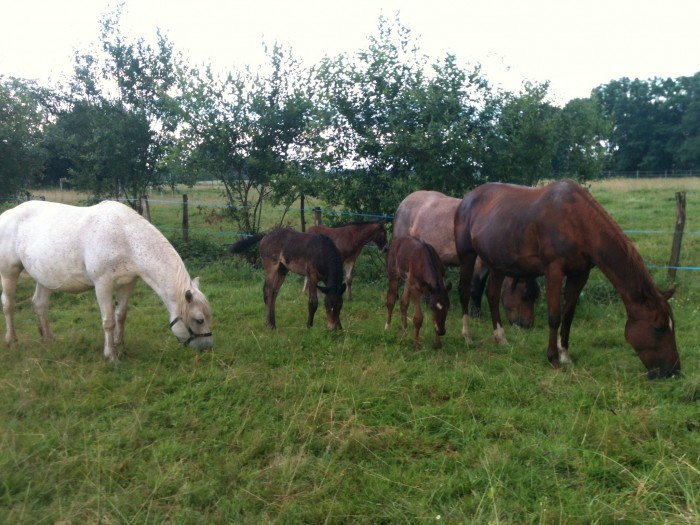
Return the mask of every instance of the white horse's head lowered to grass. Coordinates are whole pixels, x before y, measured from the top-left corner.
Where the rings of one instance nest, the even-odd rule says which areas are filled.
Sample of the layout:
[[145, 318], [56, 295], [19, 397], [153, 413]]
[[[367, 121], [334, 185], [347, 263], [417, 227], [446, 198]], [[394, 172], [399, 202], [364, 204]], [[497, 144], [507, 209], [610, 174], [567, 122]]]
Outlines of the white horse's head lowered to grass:
[[0, 214], [0, 275], [2, 287], [1, 299], [6, 322], [5, 339], [9, 344], [17, 340], [14, 324], [15, 290], [20, 273], [25, 270], [37, 283], [32, 301], [38, 317], [39, 331], [45, 340], [54, 339], [48, 317], [49, 296], [55, 291], [78, 293], [94, 289], [100, 309], [105, 338], [104, 356], [111, 361], [117, 361], [116, 347], [122, 343], [129, 298], [139, 277], [155, 291], [168, 309], [171, 330], [183, 344], [203, 350], [213, 346], [211, 310], [208, 301], [199, 288], [199, 279], [191, 279], [182, 260], [174, 248], [154, 226], [129, 207], [113, 201], [106, 201], [91, 207], [78, 207], [42, 201], [29, 201]]
[[179, 315], [170, 321], [170, 326], [173, 333], [184, 346], [190, 346], [202, 350], [210, 349], [213, 345], [213, 338], [211, 330], [211, 310], [207, 299], [199, 289], [199, 277], [191, 280], [191, 285], [180, 300], [178, 305]]

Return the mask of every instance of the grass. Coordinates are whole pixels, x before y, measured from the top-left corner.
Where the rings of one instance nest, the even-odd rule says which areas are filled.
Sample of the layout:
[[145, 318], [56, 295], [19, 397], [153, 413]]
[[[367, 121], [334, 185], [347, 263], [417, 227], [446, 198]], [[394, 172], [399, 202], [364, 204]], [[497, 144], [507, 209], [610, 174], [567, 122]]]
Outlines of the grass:
[[[678, 271], [673, 305], [684, 374], [679, 380], [647, 381], [643, 365], [623, 339], [625, 310], [605, 279], [596, 273], [584, 292], [572, 330], [571, 352], [577, 364], [558, 373], [547, 365], [544, 304], [538, 303], [536, 327], [528, 332], [508, 328], [509, 347], [495, 345], [487, 320], [473, 321], [474, 343], [468, 347], [462, 341], [456, 295], [441, 350], [432, 350], [429, 325], [423, 328], [423, 348], [417, 352], [396, 323], [385, 333], [385, 286], [380, 253], [367, 249], [358, 264], [353, 301], [344, 304], [342, 333], [326, 332], [319, 311], [315, 328], [305, 329], [306, 305], [301, 279], [290, 275], [278, 298], [276, 331], [265, 328], [260, 271], [239, 260], [217, 259], [211, 244], [230, 242], [225, 235], [211, 235], [186, 260], [192, 276], [200, 274], [215, 315], [215, 348], [202, 355], [180, 347], [169, 333], [167, 313], [153, 292], [140, 282], [131, 306], [122, 361], [114, 367], [102, 359], [102, 336], [95, 296], [55, 294], [49, 311], [58, 341], [47, 345], [38, 338], [30, 302], [32, 283], [25, 277], [19, 285], [18, 345], [0, 351], [0, 523], [131, 523], [374, 523], [698, 523], [700, 487], [700, 375], [696, 366], [700, 355], [694, 329], [700, 317], [700, 281], [695, 271]], [[633, 181], [596, 183], [590, 189], [626, 230], [673, 230], [677, 181], [662, 180], [647, 188]], [[667, 264], [671, 234], [640, 234], [635, 239], [645, 260]], [[700, 188], [688, 181], [688, 231], [693, 231]], [[690, 233], [685, 238], [682, 263], [698, 267], [700, 252]], [[163, 223], [177, 216], [172, 207], [152, 211]], [[660, 287], [672, 286], [662, 268], [653, 272]]]

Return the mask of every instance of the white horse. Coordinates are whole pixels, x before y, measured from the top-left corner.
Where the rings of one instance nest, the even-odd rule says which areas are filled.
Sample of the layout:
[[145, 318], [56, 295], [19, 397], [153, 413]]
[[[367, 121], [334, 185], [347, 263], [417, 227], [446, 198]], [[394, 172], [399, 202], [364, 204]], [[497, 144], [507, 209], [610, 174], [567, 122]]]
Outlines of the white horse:
[[[199, 278], [191, 279], [177, 251], [156, 228], [132, 209], [118, 202], [108, 201], [89, 207], [78, 207], [49, 202], [29, 201], [4, 212], [0, 217], [0, 275], [2, 287], [1, 299], [6, 323], [5, 341], [9, 344], [17, 340], [14, 323], [16, 285], [21, 271], [25, 270], [37, 283], [32, 302], [38, 318], [39, 331], [45, 341], [53, 339], [47, 313], [49, 297], [53, 291], [80, 293], [94, 288], [100, 309], [105, 337], [104, 356], [111, 361], [117, 361], [116, 345], [122, 343], [128, 303], [137, 279], [142, 278], [163, 301], [170, 315], [170, 328], [181, 343], [203, 350], [212, 347], [211, 311], [208, 301], [199, 288]], [[116, 294], [116, 309], [112, 296]]]

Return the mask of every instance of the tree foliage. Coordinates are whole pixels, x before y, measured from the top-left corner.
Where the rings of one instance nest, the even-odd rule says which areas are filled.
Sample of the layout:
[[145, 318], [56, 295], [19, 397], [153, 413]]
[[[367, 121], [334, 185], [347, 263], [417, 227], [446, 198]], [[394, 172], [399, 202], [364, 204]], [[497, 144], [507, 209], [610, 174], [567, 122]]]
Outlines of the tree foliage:
[[526, 83], [520, 94], [504, 93], [497, 102], [495, 122], [490, 132], [483, 170], [486, 178], [493, 181], [507, 181], [520, 184], [532, 185], [541, 179], [551, 177], [553, 169], [552, 162], [557, 146], [557, 109], [546, 101], [548, 85]]
[[368, 46], [352, 58], [345, 55], [325, 60], [319, 70], [321, 84], [325, 89], [326, 110], [329, 115], [333, 139], [332, 150], [336, 155], [329, 193], [333, 199], [349, 208], [370, 213], [392, 213], [402, 198], [410, 191], [428, 187], [451, 193], [461, 193], [476, 182], [486, 123], [479, 109], [487, 94], [487, 86], [478, 69], [468, 72], [459, 68], [455, 57], [450, 55], [429, 67], [410, 31], [399, 23], [380, 18], [377, 35], [370, 37]]
[[120, 7], [102, 21], [101, 52], [91, 51], [76, 54], [74, 73], [65, 105], [58, 114], [54, 128], [49, 133], [54, 153], [67, 161], [67, 170], [75, 187], [87, 192], [94, 198], [123, 198], [134, 207], [140, 210], [142, 196], [148, 193], [149, 188], [161, 185], [166, 178], [166, 166], [163, 161], [175, 143], [175, 134], [180, 118], [180, 105], [173, 93], [177, 83], [172, 45], [159, 33], [156, 45], [149, 45], [143, 38], [131, 43], [122, 34], [119, 27]]
[[310, 92], [310, 82], [296, 60], [276, 44], [269, 53], [270, 69], [268, 73], [248, 73], [219, 79], [209, 71], [190, 71], [184, 89], [187, 127], [183, 133], [186, 155], [183, 159], [188, 171], [206, 175], [222, 182], [231, 213], [244, 232], [258, 231], [264, 202], [269, 198], [288, 207], [302, 195], [316, 192], [313, 178], [320, 164], [319, 157], [323, 142]]
[[408, 192], [431, 188], [457, 197], [486, 180], [534, 185], [543, 180], [566, 177], [589, 181], [604, 168], [624, 171], [697, 169], [700, 164], [700, 74], [676, 79], [616, 80], [595, 89], [590, 98], [573, 100], [562, 107], [550, 103], [547, 84], [526, 83], [518, 93], [496, 91], [482, 75], [479, 67], [465, 67], [450, 53], [435, 61], [422, 54], [417, 39], [398, 19], [380, 18], [376, 32], [358, 52], [326, 58], [309, 69], [278, 44], [267, 49], [269, 64], [254, 73], [248, 69], [217, 77], [208, 67], [191, 67], [160, 32], [153, 41], [127, 39], [120, 30], [121, 7], [104, 17], [98, 48], [77, 53], [71, 83], [56, 93], [16, 79], [0, 79], [0, 191], [13, 196], [31, 181], [54, 182], [69, 175], [75, 187], [99, 198], [122, 196], [138, 208], [141, 196], [154, 187], [214, 179], [220, 181], [232, 215], [242, 232], [257, 232], [265, 204], [283, 205], [287, 210], [309, 196], [322, 197], [329, 205], [371, 215], [391, 215]]
[[47, 100], [48, 94], [46, 89], [38, 87], [35, 83], [14, 78], [7, 78], [0, 76], [0, 197], [11, 198], [41, 179], [46, 159], [46, 151], [43, 146], [43, 133], [48, 117]]
[[693, 76], [674, 79], [655, 78], [646, 80], [623, 78], [598, 87], [593, 92], [601, 102], [605, 114], [614, 124], [609, 136], [610, 158], [607, 169], [619, 171], [664, 171], [697, 169], [700, 164], [700, 72]]

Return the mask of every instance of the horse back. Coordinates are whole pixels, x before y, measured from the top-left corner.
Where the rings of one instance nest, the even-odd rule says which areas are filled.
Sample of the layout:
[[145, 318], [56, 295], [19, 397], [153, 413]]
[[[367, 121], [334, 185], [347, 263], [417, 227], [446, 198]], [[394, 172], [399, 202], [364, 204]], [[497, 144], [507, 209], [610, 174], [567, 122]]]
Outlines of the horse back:
[[447, 196], [439, 192], [420, 190], [412, 193], [404, 199], [398, 207], [394, 221], [393, 238], [406, 235], [416, 237], [425, 241], [433, 247], [444, 264], [455, 266], [459, 264], [457, 256], [454, 235], [454, 215], [462, 200]]
[[288, 270], [304, 276], [314, 272], [318, 274], [320, 280], [324, 281], [329, 288], [342, 285], [343, 271], [343, 264], [341, 255], [334, 242], [328, 237], [322, 234], [298, 232], [287, 228], [276, 228], [264, 236], [260, 242], [260, 255], [266, 265], [274, 264], [281, 265]]
[[373, 222], [358, 222], [336, 227], [329, 227], [321, 225], [311, 227], [306, 231], [309, 233], [321, 234], [326, 236], [333, 240], [341, 255], [343, 261], [354, 261], [358, 256], [365, 244], [370, 241], [383, 226], [384, 221], [375, 221]]
[[467, 194], [460, 204], [455, 215], [454, 228], [457, 252], [460, 259], [475, 251], [488, 265], [514, 276], [542, 275], [546, 266], [554, 260], [564, 261], [580, 269], [591, 266], [590, 261], [584, 261], [587, 246], [592, 240], [590, 222], [597, 222], [600, 214], [599, 209], [592, 209], [585, 190], [573, 181], [563, 180], [542, 187], [536, 188], [500, 183], [488, 183], [478, 187]]
[[444, 287], [444, 267], [436, 251], [429, 243], [410, 236], [400, 236], [394, 238], [390, 246], [387, 262], [389, 274], [397, 275], [405, 280], [409, 277], [422, 287], [426, 287], [431, 290], [436, 291]]
[[96, 278], [110, 272], [125, 278], [135, 277], [137, 269], [133, 263], [134, 255], [140, 250], [151, 250], [162, 237], [153, 226], [131, 209], [120, 203], [108, 201], [89, 207], [80, 207], [44, 201], [29, 201], [3, 213], [0, 222], [0, 250], [2, 254], [0, 264], [5, 267], [13, 260], [15, 265], [19, 264], [37, 281], [49, 288], [72, 292], [84, 291], [92, 287]]

